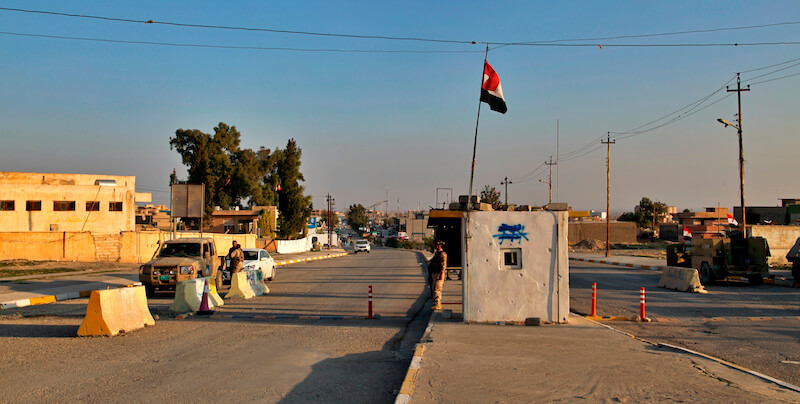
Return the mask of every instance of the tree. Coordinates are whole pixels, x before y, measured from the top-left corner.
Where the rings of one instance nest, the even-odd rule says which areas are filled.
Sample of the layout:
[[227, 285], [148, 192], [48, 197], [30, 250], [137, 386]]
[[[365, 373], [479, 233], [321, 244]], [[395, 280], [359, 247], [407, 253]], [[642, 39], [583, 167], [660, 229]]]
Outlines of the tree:
[[[327, 227], [331, 229], [335, 229], [338, 225], [339, 223], [339, 219], [335, 212], [333, 212], [326, 210], [321, 211], [322, 221], [325, 221]], [[332, 223], [328, 223], [329, 219]]]
[[490, 185], [485, 185], [483, 189], [480, 193], [480, 202], [490, 204], [494, 210], [500, 207], [500, 192], [494, 187], [488, 186]]
[[663, 216], [667, 211], [667, 205], [664, 203], [650, 200], [648, 197], [643, 197], [640, 202], [635, 212], [626, 212], [617, 219], [620, 221], [636, 222], [638, 227], [643, 228], [651, 228], [655, 222], [658, 222], [658, 217]]
[[350, 206], [346, 215], [349, 226], [356, 232], [361, 232], [363, 228], [368, 225], [368, 218], [366, 214], [366, 209], [363, 205], [359, 204], [355, 204]]
[[304, 177], [300, 170], [302, 149], [298, 148], [294, 139], [290, 139], [277, 164], [277, 170], [276, 174], [279, 180], [280, 189], [278, 191], [278, 208], [280, 212], [279, 221], [279, 235], [283, 238], [294, 239], [307, 229], [307, 222], [310, 215], [311, 201], [311, 196], [304, 196], [304, 186], [300, 185], [300, 181], [304, 181]]

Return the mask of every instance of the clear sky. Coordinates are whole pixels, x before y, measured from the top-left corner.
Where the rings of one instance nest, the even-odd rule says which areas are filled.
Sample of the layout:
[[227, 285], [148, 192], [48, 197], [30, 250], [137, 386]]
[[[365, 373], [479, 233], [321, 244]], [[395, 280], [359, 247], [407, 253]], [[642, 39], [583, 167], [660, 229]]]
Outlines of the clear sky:
[[[682, 208], [738, 205], [737, 130], [715, 122], [718, 117], [734, 122], [736, 95], [723, 90], [734, 74], [788, 61], [799, 60], [741, 75], [752, 91], [742, 94], [745, 160], [745, 193], [748, 205], [777, 205], [780, 197], [800, 197], [800, 75], [756, 84], [800, 72], [800, 45], [613, 47], [622, 44], [733, 44], [800, 41], [800, 4], [796, 1], [733, 1], [419, 2], [113, 1], [0, 1], [0, 7], [155, 21], [329, 33], [505, 43], [622, 36], [788, 23], [769, 27], [650, 37], [560, 42], [590, 46], [494, 46], [488, 58], [500, 77], [509, 110], [504, 116], [482, 106], [474, 187], [497, 186], [509, 176], [509, 203], [540, 204], [547, 203], [547, 173], [539, 166], [556, 152], [556, 121], [559, 125], [558, 199], [578, 209], [605, 210], [605, 148], [597, 142], [609, 132], [623, 133], [678, 110], [723, 88], [683, 118], [659, 129], [633, 136], [612, 134], [611, 161], [611, 211], [632, 210], [643, 195]], [[168, 177], [173, 168], [185, 179], [185, 169], [167, 143], [177, 128], [211, 131], [220, 120], [241, 130], [243, 147], [284, 147], [290, 137], [303, 149], [302, 170], [316, 207], [323, 207], [325, 193], [331, 193], [341, 211], [354, 202], [369, 205], [384, 199], [388, 187], [391, 210], [425, 208], [435, 204], [436, 188], [453, 188], [456, 195], [467, 193], [484, 45], [330, 37], [254, 31], [208, 29], [66, 17], [0, 10], [0, 140], [0, 171], [100, 173], [136, 176], [139, 191], [153, 192], [154, 202], [168, 202]], [[312, 52], [144, 45], [20, 36], [8, 33], [183, 44], [340, 50], [421, 51], [467, 51], [463, 53]], [[569, 154], [591, 144], [586, 153]]]

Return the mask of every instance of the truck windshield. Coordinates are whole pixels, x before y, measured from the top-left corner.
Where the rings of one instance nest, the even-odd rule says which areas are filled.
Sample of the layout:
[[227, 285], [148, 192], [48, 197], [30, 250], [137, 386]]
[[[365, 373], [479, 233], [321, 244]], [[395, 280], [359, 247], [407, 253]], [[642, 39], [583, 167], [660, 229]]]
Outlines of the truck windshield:
[[165, 245], [160, 252], [160, 256], [164, 257], [177, 256], [196, 257], [200, 256], [200, 244], [194, 243], [171, 243]]

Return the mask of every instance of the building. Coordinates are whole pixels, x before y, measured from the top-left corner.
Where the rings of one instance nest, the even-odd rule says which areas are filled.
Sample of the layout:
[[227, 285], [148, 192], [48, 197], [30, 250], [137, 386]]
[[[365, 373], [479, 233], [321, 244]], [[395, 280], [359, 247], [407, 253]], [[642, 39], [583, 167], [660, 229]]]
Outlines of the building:
[[433, 229], [428, 228], [428, 214], [424, 212], [408, 212], [407, 214], [400, 217], [399, 220], [399, 231], [404, 232], [405, 231], [410, 241], [422, 241], [428, 238], [433, 238], [434, 233]]
[[[265, 237], [269, 234], [274, 233], [277, 228], [277, 207], [273, 206], [256, 206], [249, 209], [213, 210], [211, 220], [210, 231], [215, 233], [238, 234], [255, 234]], [[260, 216], [265, 212], [268, 216], [268, 221], [269, 229], [259, 229], [258, 223]]]
[[729, 229], [728, 220], [728, 209], [724, 207], [707, 207], [704, 212], [682, 212], [673, 214], [673, 218], [679, 222], [678, 225], [661, 225], [662, 239], [677, 241], [682, 237], [684, 226], [691, 232], [693, 238], [707, 238], [724, 236]]
[[131, 231], [135, 230], [136, 202], [151, 202], [151, 193], [135, 193], [135, 176], [120, 176], [83, 174], [0, 172], [0, 232], [37, 232], [54, 231], [65, 232], [88, 231], [100, 233], [118, 233], [122, 231]]
[[155, 206], [150, 204], [143, 206], [138, 206], [135, 220], [136, 230], [151, 231], [156, 230], [171, 231], [171, 224], [170, 209], [164, 205], [159, 205]]

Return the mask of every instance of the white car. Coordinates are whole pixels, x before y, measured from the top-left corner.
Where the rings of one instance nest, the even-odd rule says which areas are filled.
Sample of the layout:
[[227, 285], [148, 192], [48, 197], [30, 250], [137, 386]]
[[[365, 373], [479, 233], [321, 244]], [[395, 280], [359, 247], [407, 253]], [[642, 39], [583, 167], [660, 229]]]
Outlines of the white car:
[[[246, 270], [252, 270], [257, 269], [261, 271], [263, 279], [270, 281], [274, 280], [276, 273], [276, 265], [273, 258], [269, 255], [267, 251], [263, 249], [247, 248], [243, 248], [242, 250], [244, 254], [243, 269]], [[226, 267], [227, 277], [223, 276], [223, 278], [230, 282], [230, 274], [229, 270], [230, 266], [230, 257], [226, 256], [227, 263]]]
[[358, 253], [360, 251], [365, 252], [363, 251], [370, 253], [370, 245], [368, 240], [362, 239], [360, 240], [356, 240], [354, 244], [354, 253]]

